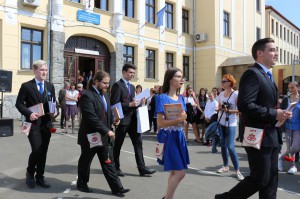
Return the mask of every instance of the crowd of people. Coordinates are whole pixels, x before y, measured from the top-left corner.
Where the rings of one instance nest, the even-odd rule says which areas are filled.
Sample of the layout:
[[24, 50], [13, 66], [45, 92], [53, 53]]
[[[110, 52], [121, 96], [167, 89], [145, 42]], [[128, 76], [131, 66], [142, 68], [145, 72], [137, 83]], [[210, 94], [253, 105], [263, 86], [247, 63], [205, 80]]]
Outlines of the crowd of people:
[[[122, 78], [110, 85], [110, 75], [103, 71], [97, 71], [93, 76], [91, 72], [85, 82], [79, 82], [77, 86], [73, 83], [65, 82], [64, 87], [59, 91], [58, 102], [61, 109], [61, 117], [60, 126], [66, 134], [71, 126], [71, 132], [75, 133], [75, 117], [78, 116], [78, 143], [81, 148], [81, 153], [78, 163], [78, 174], [77, 187], [80, 192], [92, 192], [88, 185], [90, 174], [90, 168], [93, 157], [97, 154], [105, 177], [111, 189], [113, 195], [121, 197], [130, 190], [123, 187], [120, 178], [127, 175], [121, 169], [121, 148], [128, 133], [134, 149], [136, 162], [140, 176], [151, 175], [157, 171], [146, 166], [144, 160], [142, 134], [137, 133], [137, 108], [141, 106], [148, 106], [150, 132], [157, 135], [158, 139], [163, 138], [164, 150], [163, 160], [159, 162], [169, 174], [167, 189], [164, 198], [169, 199], [173, 198], [178, 185], [184, 177], [190, 161], [188, 149], [189, 135], [188, 131], [191, 123], [195, 144], [212, 145], [212, 154], [217, 152], [217, 145], [221, 148], [222, 165], [216, 172], [222, 174], [229, 171], [229, 156], [233, 164], [237, 180], [242, 181], [229, 191], [214, 197], [218, 199], [247, 198], [259, 191], [259, 198], [264, 199], [276, 198], [276, 193], [278, 182], [278, 170], [282, 172], [282, 161], [291, 161], [291, 167], [287, 173], [292, 174], [297, 172], [295, 155], [300, 151], [300, 105], [299, 96], [300, 88], [297, 82], [290, 82], [288, 88], [290, 92], [278, 104], [278, 91], [269, 69], [276, 63], [277, 55], [274, 41], [268, 37], [257, 41], [252, 48], [252, 54], [256, 62], [253, 67], [247, 70], [241, 78], [238, 91], [234, 76], [230, 74], [223, 74], [220, 86], [209, 90], [202, 87], [197, 95], [191, 86], [187, 85], [184, 91], [180, 92], [184, 84], [184, 79], [181, 70], [177, 68], [169, 68], [165, 73], [163, 85], [156, 85], [150, 89], [150, 98], [139, 101], [133, 98], [143, 90], [141, 85], [134, 86], [130, 81], [134, 77], [136, 68], [133, 64], [124, 64], [122, 71]], [[34, 188], [36, 184], [46, 188], [50, 187], [49, 183], [44, 179], [44, 173], [47, 151], [50, 140], [53, 113], [49, 114], [45, 91], [55, 98], [55, 93], [53, 85], [46, 81], [47, 71], [47, 63], [40, 60], [33, 64], [35, 78], [21, 85], [16, 104], [16, 108], [26, 117], [26, 121], [33, 124], [28, 137], [32, 150], [29, 159], [26, 176], [26, 183], [30, 188]], [[238, 156], [235, 149], [235, 141], [243, 141], [244, 126], [264, 129], [264, 136], [259, 150], [251, 147], [245, 147], [248, 158], [251, 175], [244, 178], [240, 171]], [[181, 104], [182, 108], [176, 119], [167, 120], [165, 104]], [[121, 120], [113, 116], [110, 106], [120, 102], [122, 107], [124, 116]], [[41, 116], [26, 109], [38, 103], [43, 103], [46, 115]], [[287, 150], [279, 155], [283, 131], [285, 135]], [[284, 126], [275, 127], [276, 121], [285, 121]], [[103, 140], [100, 147], [95, 140]], [[37, 96], [32, 98], [26, 96]]]

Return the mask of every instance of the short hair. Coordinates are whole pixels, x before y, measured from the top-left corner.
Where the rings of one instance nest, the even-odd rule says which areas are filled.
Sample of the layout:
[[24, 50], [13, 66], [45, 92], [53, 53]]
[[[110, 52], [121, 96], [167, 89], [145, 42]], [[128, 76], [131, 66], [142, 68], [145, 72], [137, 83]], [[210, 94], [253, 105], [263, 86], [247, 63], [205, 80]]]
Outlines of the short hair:
[[136, 89], [140, 88], [142, 91], [142, 86], [141, 85], [137, 85], [136, 88]]
[[267, 43], [274, 43], [274, 40], [271, 38], [262, 38], [264, 39], [260, 39], [256, 41], [252, 47], [252, 58], [253, 56], [254, 60], [257, 60], [257, 52], [258, 50], [263, 51], [264, 51]]
[[102, 70], [100, 70], [96, 72], [93, 78], [93, 82], [97, 81], [96, 80], [100, 82], [106, 77], [110, 77], [110, 75], [106, 72]]
[[65, 80], [64, 86], [67, 87], [65, 86], [70, 86], [70, 82], [66, 81]]
[[224, 78], [228, 79], [231, 83], [231, 87], [233, 88], [236, 84], [236, 81], [233, 75], [229, 74], [224, 74], [223, 77]]
[[129, 68], [136, 70], [136, 66], [135, 65], [130, 63], [126, 63], [126, 65], [125, 63], [122, 69], [122, 72], [127, 72]]
[[292, 81], [288, 83], [291, 84], [297, 87], [299, 87], [299, 83], [296, 81]]
[[42, 66], [45, 65], [47, 65], [47, 62], [43, 60], [36, 60], [33, 64], [33, 69], [36, 70]]
[[78, 83], [80, 84], [77, 84], [77, 89], [79, 87], [83, 88], [83, 84], [82, 83]]

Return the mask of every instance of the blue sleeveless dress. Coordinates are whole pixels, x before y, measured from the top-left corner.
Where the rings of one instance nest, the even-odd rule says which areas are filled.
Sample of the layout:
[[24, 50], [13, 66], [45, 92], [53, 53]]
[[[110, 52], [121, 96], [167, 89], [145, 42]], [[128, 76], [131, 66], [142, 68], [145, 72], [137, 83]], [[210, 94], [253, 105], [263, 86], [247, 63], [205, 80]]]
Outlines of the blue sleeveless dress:
[[[182, 127], [167, 127], [165, 128], [161, 128], [160, 131], [166, 131], [167, 135], [167, 139], [164, 145], [164, 155], [163, 159], [164, 171], [177, 170], [181, 170], [186, 169], [189, 167], [186, 165], [190, 164], [188, 150], [184, 133]], [[164, 109], [164, 104], [176, 104], [181, 103], [184, 111], [186, 111], [186, 108], [183, 97], [182, 98], [181, 94], [178, 100], [174, 100], [167, 95], [166, 94], [162, 94], [158, 96], [158, 99], [156, 103], [156, 114], [165, 114]]]

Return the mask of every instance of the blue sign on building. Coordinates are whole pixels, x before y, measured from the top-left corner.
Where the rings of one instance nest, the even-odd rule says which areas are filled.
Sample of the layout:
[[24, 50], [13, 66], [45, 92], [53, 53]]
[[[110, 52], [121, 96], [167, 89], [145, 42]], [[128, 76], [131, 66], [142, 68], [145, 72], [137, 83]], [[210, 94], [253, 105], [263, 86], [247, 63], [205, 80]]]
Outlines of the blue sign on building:
[[77, 20], [79, 21], [86, 22], [98, 25], [100, 25], [100, 15], [94, 13], [83, 11], [85, 10], [78, 10], [77, 15]]

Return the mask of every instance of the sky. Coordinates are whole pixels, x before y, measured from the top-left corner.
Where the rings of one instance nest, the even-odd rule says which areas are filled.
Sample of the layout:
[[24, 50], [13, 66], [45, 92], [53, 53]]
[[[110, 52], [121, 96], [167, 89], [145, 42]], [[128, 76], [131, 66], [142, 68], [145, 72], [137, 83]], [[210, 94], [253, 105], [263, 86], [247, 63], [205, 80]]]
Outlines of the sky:
[[300, 28], [300, 0], [266, 0], [264, 4], [269, 5], [276, 9], [279, 12], [294, 24], [299, 28]]

